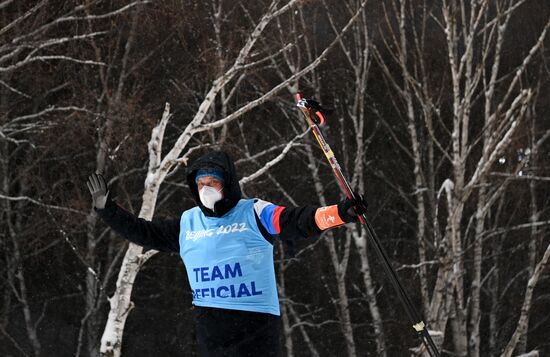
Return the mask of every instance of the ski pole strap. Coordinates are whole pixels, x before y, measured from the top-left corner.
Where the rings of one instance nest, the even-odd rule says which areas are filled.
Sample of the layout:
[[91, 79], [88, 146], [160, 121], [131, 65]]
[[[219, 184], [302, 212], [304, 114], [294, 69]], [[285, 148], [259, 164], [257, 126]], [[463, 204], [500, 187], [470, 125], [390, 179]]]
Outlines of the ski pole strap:
[[325, 118], [322, 112], [326, 110], [325, 109], [321, 107], [320, 103], [314, 100], [308, 99], [304, 99], [302, 98], [300, 93], [297, 93], [296, 96], [298, 102], [298, 106], [301, 107], [305, 107], [313, 113], [314, 113], [317, 118], [311, 118], [315, 124], [322, 126], [325, 124]]

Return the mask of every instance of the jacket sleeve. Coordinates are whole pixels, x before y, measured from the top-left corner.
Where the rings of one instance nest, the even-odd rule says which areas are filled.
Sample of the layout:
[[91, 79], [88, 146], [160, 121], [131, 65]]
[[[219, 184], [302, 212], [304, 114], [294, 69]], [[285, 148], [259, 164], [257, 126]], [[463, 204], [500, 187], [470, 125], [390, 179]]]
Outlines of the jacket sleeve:
[[269, 234], [277, 236], [282, 240], [288, 240], [296, 238], [318, 237], [324, 230], [339, 226], [347, 222], [343, 221], [338, 213], [338, 205], [319, 207], [310, 205], [295, 207], [287, 207], [279, 206], [269, 202], [257, 200], [255, 204], [255, 210], [260, 221]]
[[110, 226], [115, 231], [131, 242], [150, 249], [158, 250], [164, 252], [179, 252], [179, 241], [180, 219], [169, 219], [148, 221], [137, 217], [124, 209], [109, 199], [104, 209], [95, 209], [104, 222]]

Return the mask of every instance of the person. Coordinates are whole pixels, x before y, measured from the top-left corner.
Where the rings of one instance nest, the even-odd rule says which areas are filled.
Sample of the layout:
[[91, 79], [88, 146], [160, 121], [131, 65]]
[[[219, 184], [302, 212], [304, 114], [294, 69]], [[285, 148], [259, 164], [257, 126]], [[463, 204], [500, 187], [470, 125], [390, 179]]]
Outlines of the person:
[[104, 177], [92, 173], [87, 182], [96, 212], [114, 230], [133, 243], [158, 251], [179, 253], [185, 266], [192, 293], [196, 333], [200, 354], [206, 356], [278, 356], [279, 318], [280, 314], [273, 259], [273, 239], [289, 240], [298, 237], [317, 237], [325, 230], [358, 220], [357, 215], [365, 212], [367, 204], [362, 196], [354, 202], [346, 199], [335, 205], [320, 207], [309, 205], [298, 207], [284, 207], [259, 199], [243, 199], [234, 163], [228, 154], [222, 151], [212, 151], [198, 158], [187, 170], [186, 179], [196, 206], [183, 212], [180, 218], [149, 221], [136, 217], [111, 200]]

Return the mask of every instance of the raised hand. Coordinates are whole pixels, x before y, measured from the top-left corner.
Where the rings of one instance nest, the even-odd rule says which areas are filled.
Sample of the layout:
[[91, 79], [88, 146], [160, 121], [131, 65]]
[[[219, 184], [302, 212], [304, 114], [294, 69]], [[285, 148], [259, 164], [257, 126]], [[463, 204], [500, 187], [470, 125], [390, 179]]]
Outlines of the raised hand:
[[92, 196], [93, 206], [98, 209], [104, 209], [106, 204], [109, 192], [107, 189], [107, 186], [105, 180], [102, 175], [94, 173], [89, 176], [87, 183], [88, 188]]

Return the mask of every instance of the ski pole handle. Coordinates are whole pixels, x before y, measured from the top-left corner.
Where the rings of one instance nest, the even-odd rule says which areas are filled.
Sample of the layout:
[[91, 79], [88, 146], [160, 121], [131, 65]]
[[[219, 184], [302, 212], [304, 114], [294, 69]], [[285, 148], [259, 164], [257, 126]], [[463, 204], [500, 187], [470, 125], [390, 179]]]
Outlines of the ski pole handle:
[[[322, 108], [318, 102], [311, 100], [303, 99], [300, 93], [297, 93], [296, 96], [299, 108], [301, 103], [307, 108], [309, 113], [310, 119], [313, 123], [319, 126], [323, 126], [326, 121], [324, 116], [322, 112]], [[316, 117], [315, 119], [311, 113], [313, 113]]]
[[[320, 126], [322, 124], [317, 123], [314, 117], [313, 111], [316, 109], [315, 114], [318, 118], [322, 118], [320, 122], [324, 123], [325, 119], [317, 102], [315, 102], [319, 108], [312, 109], [311, 100], [303, 99], [299, 93], [297, 93], [296, 97], [298, 101], [297, 105], [304, 115], [309, 126], [313, 132], [315, 137], [332, 168], [335, 175], [340, 183], [346, 197], [351, 200], [357, 200], [357, 196], [344, 176], [341, 168], [333, 152], [321, 131]], [[366, 222], [364, 214], [358, 214], [359, 221], [362, 225]]]

